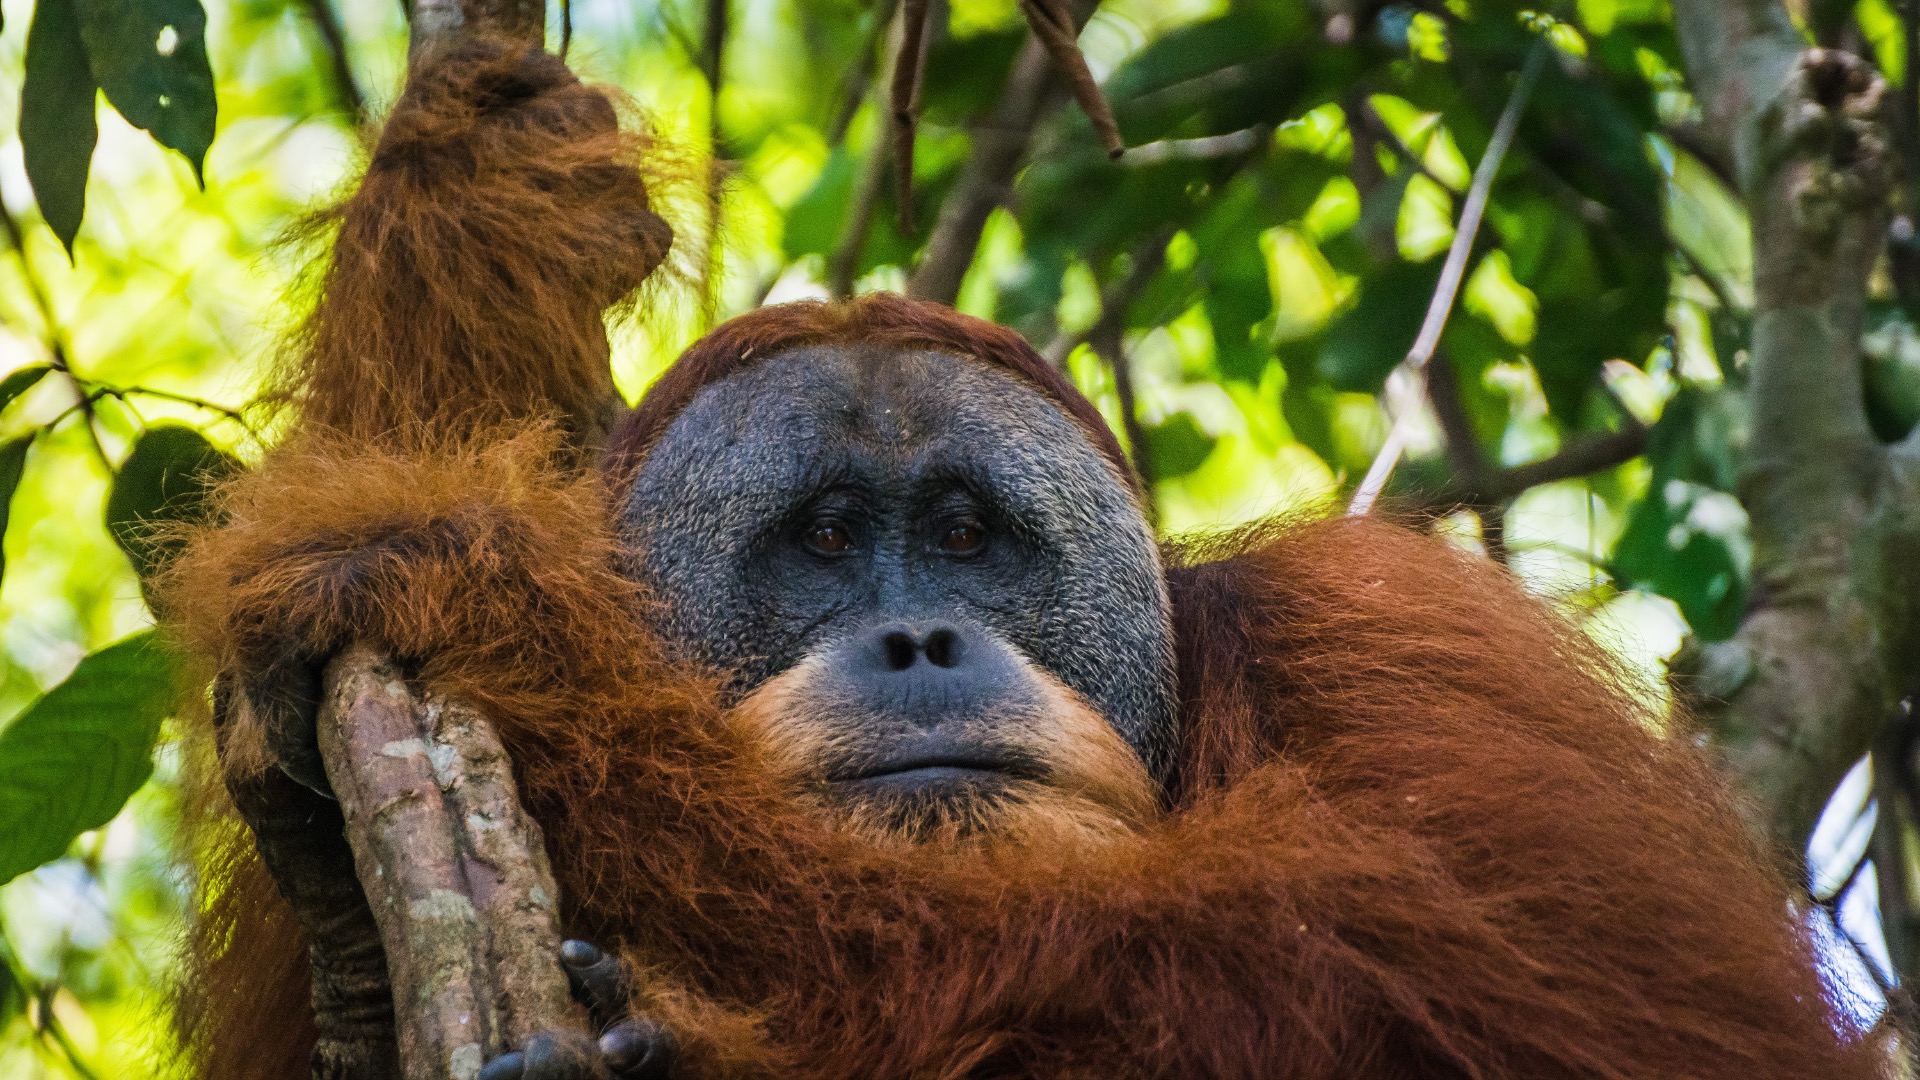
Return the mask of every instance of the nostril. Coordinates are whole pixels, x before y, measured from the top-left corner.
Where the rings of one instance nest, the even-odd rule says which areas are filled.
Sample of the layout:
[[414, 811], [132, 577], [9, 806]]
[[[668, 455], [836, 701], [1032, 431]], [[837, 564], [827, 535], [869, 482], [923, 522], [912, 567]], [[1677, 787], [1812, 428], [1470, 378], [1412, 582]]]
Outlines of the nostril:
[[913, 666], [918, 648], [912, 636], [906, 632], [897, 630], [884, 634], [881, 643], [883, 652], [888, 669], [894, 671], [904, 671]]
[[953, 630], [944, 628], [932, 631], [925, 639], [924, 650], [929, 662], [940, 668], [952, 668], [959, 662], [961, 649], [959, 638]]

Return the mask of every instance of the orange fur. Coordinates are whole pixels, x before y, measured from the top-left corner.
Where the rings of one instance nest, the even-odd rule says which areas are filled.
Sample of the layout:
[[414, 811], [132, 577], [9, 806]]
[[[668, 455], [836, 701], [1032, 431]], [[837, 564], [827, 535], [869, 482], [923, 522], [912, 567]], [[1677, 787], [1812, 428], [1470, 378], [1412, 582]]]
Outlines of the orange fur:
[[596, 443], [610, 425], [618, 401], [611, 382], [602, 310], [628, 296], [665, 257], [673, 234], [649, 203], [645, 172], [648, 139], [621, 129], [608, 93], [578, 84], [558, 59], [508, 43], [482, 40], [460, 45], [412, 77], [381, 138], [360, 189], [341, 206], [316, 220], [314, 228], [338, 227], [319, 284], [321, 300], [297, 340], [279, 380], [281, 394], [298, 405], [304, 426], [362, 437], [412, 442], [519, 417], [556, 416], [577, 436]]
[[547, 469], [551, 443], [527, 433], [499, 446], [432, 455], [309, 449], [229, 492], [229, 525], [205, 535], [176, 572], [178, 624], [201, 655], [244, 666], [286, 633], [359, 634], [420, 660], [423, 678], [497, 717], [563, 882], [568, 930], [619, 946], [657, 977], [653, 993], [694, 1029], [682, 1031], [693, 1075], [867, 1076], [1728, 1077], [1873, 1076], [1870, 1050], [1840, 1038], [1778, 876], [1763, 868], [1715, 775], [1683, 741], [1660, 739], [1590, 646], [1499, 575], [1438, 543], [1375, 522], [1314, 522], [1248, 541], [1225, 559], [1173, 572], [1186, 695], [1186, 749], [1174, 813], [1106, 845], [880, 846], [836, 828], [736, 733], [709, 678], [671, 666], [647, 630], [645, 598], [619, 574], [603, 487]]
[[[665, 243], [609, 107], [543, 61], [485, 46], [415, 78], [343, 223], [326, 290], [287, 381], [303, 412], [296, 439], [222, 493], [221, 525], [199, 530], [166, 587], [169, 625], [209, 671], [254, 672], [296, 646], [324, 651], [358, 638], [392, 650], [436, 690], [471, 701], [496, 720], [553, 857], [568, 931], [622, 950], [644, 975], [640, 1007], [672, 1025], [686, 1050], [681, 1073], [702, 1078], [1217, 1077], [1386, 1080], [1866, 1078], [1880, 1071], [1875, 1049], [1843, 1034], [1792, 917], [1794, 894], [1750, 842], [1719, 779], [1682, 737], [1661, 738], [1593, 646], [1486, 564], [1378, 521], [1316, 521], [1244, 536], [1170, 570], [1181, 683], [1181, 749], [1166, 811], [1086, 843], [882, 844], [823, 813], [744, 717], [728, 713], [714, 676], [669, 663], [612, 529], [609, 494], [697, 389], [782, 343], [864, 339], [975, 356], [1011, 370], [1052, 396], [1123, 473], [1124, 459], [1096, 412], [1011, 332], [897, 297], [777, 309], [720, 329], [671, 371], [611, 443], [610, 485], [580, 472], [566, 441], [604, 423], [604, 345], [597, 314], [657, 262]], [[182, 1013], [197, 1066], [206, 1080], [282, 1080], [311, 1045], [297, 925], [243, 856], [213, 886]], [[511, 110], [474, 107], [521, 82], [533, 92]], [[228, 757], [235, 770], [268, 767], [258, 751]]]
[[[994, 796], [956, 809], [960, 817], [910, 837], [900, 837], [896, 819], [818, 799], [823, 809], [838, 810], [843, 824], [881, 841], [918, 842], [951, 841], [984, 833], [985, 843], [1070, 843], [1105, 840], [1125, 835], [1157, 816], [1160, 798], [1139, 756], [1087, 702], [1048, 673], [1028, 666], [1042, 699], [1038, 708], [1007, 719], [999, 744], [1049, 764], [1046, 779], [1013, 781]], [[732, 709], [729, 719], [738, 740], [768, 753], [770, 767], [791, 779], [803, 796], [822, 792], [822, 764], [836, 757], [832, 743], [839, 738], [859, 738], [861, 717], [836, 717], [837, 705], [816, 693], [821, 659], [815, 655], [767, 682]]]

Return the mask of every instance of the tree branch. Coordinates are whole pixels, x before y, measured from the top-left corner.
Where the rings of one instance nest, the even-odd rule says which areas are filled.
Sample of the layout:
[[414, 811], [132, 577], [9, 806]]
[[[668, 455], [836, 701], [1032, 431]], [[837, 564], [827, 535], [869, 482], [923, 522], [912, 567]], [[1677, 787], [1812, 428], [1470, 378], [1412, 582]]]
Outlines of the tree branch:
[[1867, 65], [1846, 53], [1808, 48], [1775, 0], [1675, 0], [1683, 56], [1708, 122], [1702, 137], [1728, 150], [1751, 218], [1756, 279], [1749, 390], [1753, 432], [1739, 487], [1754, 541], [1753, 584], [1748, 612], [1734, 640], [1696, 648], [1675, 672], [1699, 676], [1704, 706], [1726, 762], [1747, 788], [1756, 826], [1797, 857], [1834, 786], [1869, 747], [1902, 691], [1894, 673], [1920, 669], [1920, 580], [1918, 511], [1894, 498], [1900, 470], [1866, 425], [1861, 379], [1860, 336], [1868, 279], [1886, 238], [1889, 159], [1880, 114], [1884, 85]]
[[[996, 105], [987, 119], [973, 128], [971, 152], [956, 183], [945, 198], [921, 260], [910, 279], [907, 292], [912, 297], [950, 304], [956, 299], [990, 212], [1010, 198], [1014, 177], [1041, 120], [1061, 103], [1062, 83], [1045, 44], [1031, 33], [1013, 64]], [[1074, 27], [1083, 25], [1095, 6], [1085, 0], [1075, 0]]]
[[539, 828], [520, 806], [507, 755], [486, 721], [462, 705], [416, 694], [392, 661], [365, 646], [353, 646], [329, 664], [317, 730], [327, 775], [340, 804], [361, 881], [380, 931], [394, 997], [400, 1056], [406, 1080], [472, 1078], [483, 1063], [544, 1030], [585, 1027], [558, 959], [557, 894]]
[[852, 295], [862, 252], [864, 251], [887, 172], [888, 158], [884, 142], [877, 139], [862, 162], [852, 199], [833, 250], [827, 258], [827, 287], [831, 296], [841, 299]]
[[1101, 314], [1083, 335], [1062, 334], [1049, 344], [1043, 354], [1055, 367], [1063, 366], [1068, 355], [1084, 340], [1109, 363], [1114, 376], [1123, 430], [1127, 440], [1131, 462], [1140, 480], [1143, 506], [1151, 521], [1157, 516], [1152, 487], [1154, 479], [1147, 434], [1139, 421], [1138, 406], [1131, 363], [1123, 344], [1128, 310], [1164, 265], [1167, 245], [1172, 237], [1170, 230], [1157, 230], [1132, 252], [1127, 273], [1107, 286], [1101, 294]]
[[346, 111], [356, 128], [364, 128], [369, 120], [365, 96], [351, 68], [349, 51], [343, 25], [329, 0], [305, 0], [305, 6], [326, 50], [331, 76], [342, 107]]
[[730, 8], [728, 0], [706, 0], [700, 61], [709, 89], [709, 146], [710, 162], [707, 180], [707, 251], [701, 265], [699, 288], [705, 325], [716, 321], [719, 289], [723, 279], [725, 249], [724, 206], [727, 150], [721, 114], [725, 51], [730, 31]]
[[[1454, 237], [1420, 329], [1400, 368], [1421, 379], [1451, 313], [1495, 178], [1516, 133], [1526, 102], [1552, 48], [1543, 37], [1531, 47], [1527, 61], [1497, 122], [1488, 146], [1477, 165], [1463, 205]], [[1348, 514], [1358, 516], [1368, 513], [1390, 476], [1404, 450], [1412, 419], [1409, 414], [1395, 418], [1386, 440], [1357, 489], [1349, 505]]]
[[436, 48], [481, 31], [499, 33], [538, 46], [544, 43], [546, 0], [410, 0], [409, 62], [417, 64]]

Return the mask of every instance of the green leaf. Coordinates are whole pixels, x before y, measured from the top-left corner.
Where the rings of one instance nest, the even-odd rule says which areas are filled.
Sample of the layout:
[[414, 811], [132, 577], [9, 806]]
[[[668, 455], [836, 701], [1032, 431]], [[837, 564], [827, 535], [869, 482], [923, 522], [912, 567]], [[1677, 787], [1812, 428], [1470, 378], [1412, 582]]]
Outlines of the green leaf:
[[1200, 466], [1212, 452], [1217, 440], [1203, 431], [1190, 413], [1179, 411], [1148, 431], [1145, 438], [1153, 476], [1156, 481], [1167, 481], [1188, 475]]
[[151, 751], [174, 697], [173, 664], [148, 631], [135, 635], [86, 657], [66, 680], [31, 705], [0, 733], [0, 881], [0, 885], [63, 854], [76, 836], [107, 823], [152, 773]]
[[1318, 363], [1319, 372], [1336, 390], [1378, 393], [1390, 373], [1406, 355], [1418, 333], [1439, 278], [1440, 262], [1435, 260], [1428, 263], [1393, 263], [1362, 284], [1357, 303], [1331, 325], [1322, 345]]
[[0, 444], [0, 578], [4, 575], [5, 568], [4, 539], [12, 498], [21, 478], [27, 453], [34, 436], [30, 434]]
[[40, 0], [35, 5], [26, 47], [19, 127], [26, 172], [43, 217], [70, 254], [84, 213], [85, 190], [97, 133], [95, 113], [95, 84], [89, 68], [73, 0]]
[[1685, 387], [1668, 403], [1650, 435], [1646, 456], [1653, 469], [1647, 493], [1636, 506], [1609, 561], [1609, 573], [1621, 587], [1642, 587], [1674, 600], [1696, 635], [1707, 641], [1725, 640], [1737, 630], [1745, 609], [1752, 555], [1745, 516], [1732, 494], [1749, 431], [1744, 396], [1724, 386], [1713, 388]]
[[70, 0], [79, 17], [79, 28], [92, 74], [108, 99], [129, 122], [150, 132], [161, 144], [184, 154], [203, 184], [204, 159], [215, 133], [216, 102], [205, 40], [206, 17], [199, 0]]
[[206, 499], [212, 488], [239, 468], [238, 463], [206, 440], [197, 430], [181, 424], [159, 424], [145, 431], [117, 470], [106, 504], [105, 519], [109, 532], [128, 555], [143, 583], [167, 563], [180, 545], [177, 538], [166, 534], [165, 525], [197, 523], [205, 519], [210, 508]]
[[0, 380], [0, 410], [4, 408], [39, 382], [51, 369], [47, 364], [27, 366], [11, 373], [4, 380]]

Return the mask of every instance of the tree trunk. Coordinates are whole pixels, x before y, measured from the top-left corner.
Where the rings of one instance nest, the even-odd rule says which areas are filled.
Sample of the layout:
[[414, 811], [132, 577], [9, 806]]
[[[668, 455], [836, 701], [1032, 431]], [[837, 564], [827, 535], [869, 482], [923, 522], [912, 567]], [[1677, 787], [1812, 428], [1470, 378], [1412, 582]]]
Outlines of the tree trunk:
[[[1864, 409], [1860, 336], [1869, 278], [1886, 240], [1889, 155], [1880, 109], [1885, 86], [1868, 65], [1843, 52], [1808, 47], [1777, 0], [1674, 0], [1675, 15], [1687, 70], [1706, 116], [1709, 148], [1738, 179], [1751, 221], [1756, 281], [1749, 368], [1752, 431], [1740, 485], [1754, 543], [1752, 601], [1734, 640], [1691, 650], [1675, 663], [1685, 689], [1701, 702], [1727, 764], [1744, 784], [1757, 828], [1797, 858], [1835, 785], [1871, 746], [1920, 671], [1920, 432], [1891, 448], [1874, 439]], [[1894, 961], [1902, 976], [1917, 974], [1909, 935], [1894, 934], [1906, 944]], [[1881, 814], [1892, 814], [1901, 800], [1880, 798]], [[1888, 865], [1879, 874], [1906, 875], [1904, 865]]]

